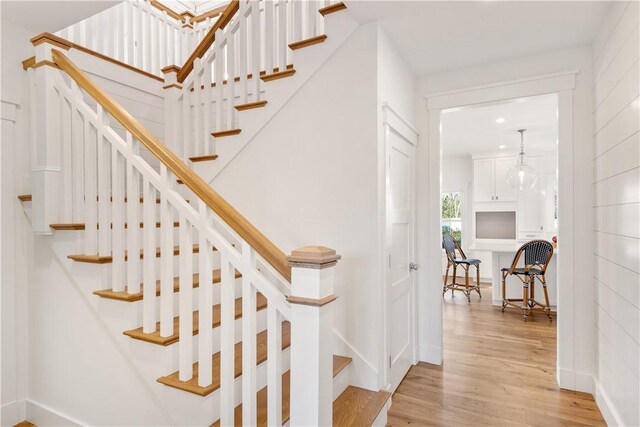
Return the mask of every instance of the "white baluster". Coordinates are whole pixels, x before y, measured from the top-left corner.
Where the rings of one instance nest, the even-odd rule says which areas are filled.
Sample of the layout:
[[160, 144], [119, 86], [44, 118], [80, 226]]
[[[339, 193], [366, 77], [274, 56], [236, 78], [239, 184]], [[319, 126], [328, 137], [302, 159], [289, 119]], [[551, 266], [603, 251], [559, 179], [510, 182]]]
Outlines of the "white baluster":
[[278, 5], [279, 20], [278, 35], [278, 66], [280, 71], [286, 70], [287, 62], [287, 53], [288, 49], [287, 38], [287, 9], [286, 0], [279, 0]]
[[282, 319], [274, 304], [267, 306], [267, 321], [268, 341], [267, 358], [268, 362], [267, 371], [267, 412], [268, 416], [267, 425], [274, 426], [282, 426]]
[[304, 1], [297, 1], [291, 0], [291, 5], [293, 13], [292, 19], [293, 21], [293, 40], [294, 42], [302, 40], [303, 34], [302, 21], [303, 13], [303, 9]]
[[200, 281], [199, 292], [199, 319], [198, 354], [199, 369], [198, 378], [198, 385], [202, 387], [209, 386], [212, 382], [212, 355], [213, 347], [211, 329], [213, 321], [213, 306], [212, 271], [213, 267], [211, 245], [207, 240], [203, 225], [210, 223], [209, 210], [206, 204], [200, 199], [198, 205], [199, 213], [201, 224], [201, 229], [198, 234], [199, 240], [199, 277]]
[[134, 51], [135, 59], [135, 66], [141, 69], [144, 69], [145, 59], [146, 53], [144, 47], [144, 28], [145, 14], [142, 8], [138, 3], [138, 7], [136, 9], [136, 25], [134, 25], [135, 35]]
[[236, 111], [234, 107], [235, 99], [235, 77], [236, 73], [235, 64], [235, 46], [233, 34], [229, 33], [227, 35], [227, 47], [226, 51], [227, 59], [227, 75], [228, 73], [227, 82], [228, 80], [227, 89], [227, 121], [229, 129], [236, 129], [236, 124], [235, 117]]
[[183, 88], [182, 103], [182, 129], [183, 151], [182, 150], [183, 157], [183, 161], [186, 162], [191, 155], [192, 152], [190, 143], [191, 139], [190, 130], [190, 92], [188, 87]]
[[[149, 181], [147, 177], [143, 177], [143, 226], [142, 230], [143, 242], [143, 333], [151, 333], [156, 331], [156, 280], [155, 267], [156, 263], [155, 226], [156, 191]], [[139, 257], [139, 253], [128, 253], [130, 259]]]
[[71, 113], [71, 106], [61, 92], [58, 96], [59, 101], [60, 115], [61, 138], [62, 152], [61, 167], [62, 171], [62, 191], [60, 195], [62, 196], [61, 215], [62, 223], [72, 222], [73, 202], [72, 198], [73, 188], [72, 147], [72, 143], [71, 136], [72, 132]]
[[[112, 244], [112, 290], [119, 292], [124, 290], [125, 266], [124, 254], [125, 240], [124, 207], [124, 181], [123, 160], [118, 152], [115, 144], [111, 144], [111, 162], [112, 200], [112, 224], [111, 228]], [[131, 228], [129, 232], [136, 232], [135, 224], [127, 224]]]
[[212, 66], [210, 62], [206, 62], [204, 68], [204, 75], [203, 82], [205, 87], [204, 90], [204, 111], [202, 139], [203, 154], [215, 154], [212, 145], [212, 138], [210, 134], [211, 126], [211, 122], [212, 92], [213, 88], [211, 87], [212, 79], [212, 71], [211, 73]]
[[235, 269], [223, 253], [221, 253], [221, 298], [220, 357], [220, 424], [224, 426], [234, 425], [234, 385], [235, 333], [235, 298], [234, 291]]
[[120, 5], [116, 6], [117, 17], [116, 22], [117, 28], [117, 32], [115, 32], [115, 44], [117, 47], [117, 55], [113, 57], [119, 60], [125, 62], [127, 61], [127, 57], [125, 55], [125, 15], [127, 7], [127, 3], [123, 3]]
[[131, 134], [127, 131], [126, 135], [127, 149], [126, 179], [127, 183], [127, 197], [126, 212], [128, 225], [127, 238], [127, 251], [129, 255], [127, 263], [127, 290], [129, 294], [140, 293], [140, 261], [138, 257], [133, 254], [140, 254], [140, 238], [139, 240], [140, 220], [139, 214], [140, 206], [139, 202], [140, 194], [140, 177], [133, 165], [133, 157], [138, 154], [138, 143], [134, 144], [134, 140]]
[[168, 37], [167, 37], [169, 25], [168, 20], [167, 12], [163, 10], [159, 26], [159, 68], [163, 67], [170, 64], [168, 60], [167, 49]]
[[143, 69], [146, 71], [153, 72], [153, 46], [154, 48], [152, 28], [153, 29], [151, 12], [150, 10], [151, 6], [148, 2], [144, 2], [145, 26], [143, 43], [138, 47], [143, 50], [145, 59]]
[[102, 45], [99, 51], [105, 55], [113, 57], [113, 32], [111, 24], [112, 20], [110, 14], [111, 16], [111, 10], [107, 10], [101, 14], [97, 15], [102, 17], [100, 27], [101, 31]]
[[[256, 399], [257, 381], [256, 356], [256, 339], [257, 335], [256, 320], [256, 292], [250, 280], [250, 271], [254, 271], [256, 267], [256, 256], [249, 244], [243, 241], [242, 248], [243, 268], [245, 272], [242, 279], [242, 350], [242, 365], [243, 369], [242, 376], [242, 411], [244, 424], [249, 425], [255, 425], [257, 417], [257, 403]], [[270, 359], [268, 363], [272, 363]]]
[[85, 222], [84, 213], [84, 184], [86, 179], [84, 168], [84, 152], [85, 146], [84, 123], [84, 119], [81, 112], [77, 108], [79, 103], [82, 102], [82, 94], [75, 81], [71, 81], [71, 90], [73, 101], [72, 119], [73, 169], [74, 173], [73, 186], [73, 215], [72, 222], [77, 223]]
[[86, 20], [81, 21], [79, 25], [80, 36], [79, 37], [79, 44], [83, 46], [88, 47], [88, 42], [90, 38], [88, 36], [87, 26], [89, 19], [84, 19]]
[[264, 59], [264, 68], [267, 73], [271, 73], [274, 67], [274, 63], [273, 59], [274, 53], [274, 9], [274, 0], [264, 0], [264, 38], [265, 42]]
[[135, 61], [134, 52], [135, 46], [134, 17], [136, 12], [135, 8], [131, 2], [125, 2], [125, 14], [127, 34], [126, 42], [125, 47], [126, 52], [125, 57], [125, 62], [135, 67]]
[[307, 0], [306, 4], [307, 6], [307, 27], [306, 38], [316, 37], [316, 25], [318, 12], [318, 8], [316, 0]]
[[248, 63], [248, 44], [247, 13], [248, 3], [241, 0], [239, 8], [239, 52], [239, 62], [240, 92], [240, 104], [246, 104], [248, 101], [248, 76], [249, 72]]
[[165, 165], [161, 164], [160, 168], [161, 172], [161, 182], [164, 186], [160, 194], [161, 203], [160, 204], [160, 249], [161, 253], [160, 272], [161, 291], [160, 296], [160, 335], [165, 338], [174, 334], [173, 314], [173, 237], [174, 231], [172, 209], [167, 199], [167, 193], [172, 189], [175, 178]]
[[193, 137], [194, 145], [194, 155], [197, 156], [207, 153], [203, 153], [204, 146], [201, 145], [203, 130], [201, 126], [202, 121], [201, 118], [202, 111], [201, 96], [204, 89], [205, 92], [208, 88], [203, 86], [201, 67], [201, 58], [196, 58], [194, 62], [194, 68], [192, 72], [194, 75], [194, 90], [193, 94], [194, 110], [194, 117], [193, 121], [194, 131]]
[[[256, 102], [260, 100], [260, 62], [260, 19], [259, 1], [251, 1], [251, 43], [252, 65], [252, 81], [251, 90], [253, 91], [254, 99]], [[266, 70], [267, 75], [268, 74], [272, 73], [272, 70]]]
[[[98, 254], [98, 228], [97, 209], [98, 205], [97, 178], [97, 157], [98, 135], [97, 128], [92, 125], [88, 120], [84, 120], [85, 150], [84, 162], [85, 166], [85, 195], [84, 199], [85, 207], [85, 240], [85, 254]], [[98, 123], [102, 114], [98, 108]]]
[[[230, 128], [226, 127], [224, 121], [224, 107], [223, 102], [224, 80], [224, 59], [222, 47], [219, 42], [214, 44], [215, 54], [215, 58], [214, 62], [215, 68], [215, 90], [216, 100], [215, 104], [216, 124], [215, 131], [222, 131]], [[216, 39], [219, 40], [222, 38], [222, 30], [216, 30]]]
[[103, 131], [104, 127], [108, 125], [109, 121], [107, 114], [103, 111], [102, 106], [97, 104], [98, 122], [97, 154], [98, 168], [98, 254], [102, 256], [109, 256], [111, 251], [109, 235], [110, 228], [109, 213], [109, 207], [111, 195], [110, 190], [109, 168], [110, 162], [110, 151], [104, 136]]
[[[180, 272], [179, 313], [179, 379], [182, 381], [187, 381], [191, 379], [193, 375], [193, 371], [192, 367], [193, 357], [192, 343], [193, 337], [193, 322], [192, 318], [193, 314], [192, 306], [193, 302], [192, 295], [193, 265], [192, 258], [193, 236], [192, 226], [186, 219], [183, 213], [180, 213], [180, 226], [179, 230], [180, 238], [180, 251], [179, 258]], [[203, 251], [207, 248], [201, 248]], [[204, 330], [200, 333], [206, 333]]]

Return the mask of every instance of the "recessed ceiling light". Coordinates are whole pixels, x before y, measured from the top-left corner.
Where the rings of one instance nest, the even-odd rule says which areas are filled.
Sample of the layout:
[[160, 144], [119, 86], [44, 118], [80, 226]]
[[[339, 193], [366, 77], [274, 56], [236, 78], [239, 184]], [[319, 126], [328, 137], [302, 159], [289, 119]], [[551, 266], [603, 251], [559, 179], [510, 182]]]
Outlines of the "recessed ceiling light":
[[501, 117], [496, 119], [496, 123], [501, 124], [505, 122], [505, 119]]
[[507, 147], [505, 145], [501, 145], [500, 144], [499, 149], [504, 149]]

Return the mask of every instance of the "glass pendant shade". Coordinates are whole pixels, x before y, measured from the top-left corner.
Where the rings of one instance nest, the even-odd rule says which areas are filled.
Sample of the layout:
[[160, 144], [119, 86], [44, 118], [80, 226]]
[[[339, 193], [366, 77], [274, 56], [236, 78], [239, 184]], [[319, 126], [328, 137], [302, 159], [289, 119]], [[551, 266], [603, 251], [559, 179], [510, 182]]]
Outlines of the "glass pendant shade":
[[516, 188], [520, 190], [528, 190], [533, 188], [537, 181], [537, 171], [532, 167], [526, 164], [525, 159], [523, 136], [525, 129], [518, 130], [521, 135], [521, 150], [519, 154], [517, 164], [507, 172], [507, 181], [512, 188]]

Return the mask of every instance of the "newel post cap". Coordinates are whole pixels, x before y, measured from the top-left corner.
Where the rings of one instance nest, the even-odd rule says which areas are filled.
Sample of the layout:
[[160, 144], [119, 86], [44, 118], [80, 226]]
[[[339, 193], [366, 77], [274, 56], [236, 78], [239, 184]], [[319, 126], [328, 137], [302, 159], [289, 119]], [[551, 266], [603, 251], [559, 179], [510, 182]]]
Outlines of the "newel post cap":
[[290, 267], [321, 269], [335, 266], [342, 257], [333, 249], [322, 246], [306, 246], [295, 250], [287, 257]]

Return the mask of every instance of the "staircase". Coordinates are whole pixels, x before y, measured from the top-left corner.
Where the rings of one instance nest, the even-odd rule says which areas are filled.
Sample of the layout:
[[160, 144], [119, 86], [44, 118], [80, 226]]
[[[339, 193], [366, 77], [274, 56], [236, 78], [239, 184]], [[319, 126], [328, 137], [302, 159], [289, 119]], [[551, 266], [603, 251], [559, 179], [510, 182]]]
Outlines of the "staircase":
[[[356, 27], [343, 3], [233, 0], [212, 20], [213, 14], [205, 18], [198, 44], [181, 67], [170, 64], [163, 68], [165, 93], [165, 142], [159, 140], [75, 64], [64, 52], [71, 45], [57, 37], [44, 35], [34, 39], [35, 57], [28, 63], [34, 90], [31, 109], [33, 129], [32, 195], [19, 195], [36, 234], [53, 235], [47, 243], [125, 352], [154, 395], [180, 425], [385, 425], [390, 394], [384, 391], [370, 391], [349, 385], [350, 356], [333, 354], [332, 312], [333, 270], [341, 257], [333, 250], [322, 246], [306, 246], [286, 255], [207, 184], [218, 173]], [[164, 37], [160, 56], [138, 53], [125, 42], [113, 44], [117, 59], [131, 67], [146, 65], [145, 73], [153, 73], [156, 66], [180, 55], [168, 47], [177, 45], [175, 21]], [[182, 16], [154, 1], [126, 3], [110, 17], [125, 16], [123, 27], [135, 28], [135, 10], [142, 10], [151, 23], [152, 7], [163, 12], [153, 28], [161, 29], [176, 14], [181, 22], [194, 25], [194, 16]], [[85, 24], [63, 31], [60, 35], [79, 37], [72, 43], [97, 39]], [[298, 83], [281, 86], [276, 83], [289, 78]], [[153, 163], [140, 155], [145, 150], [152, 154]]]

